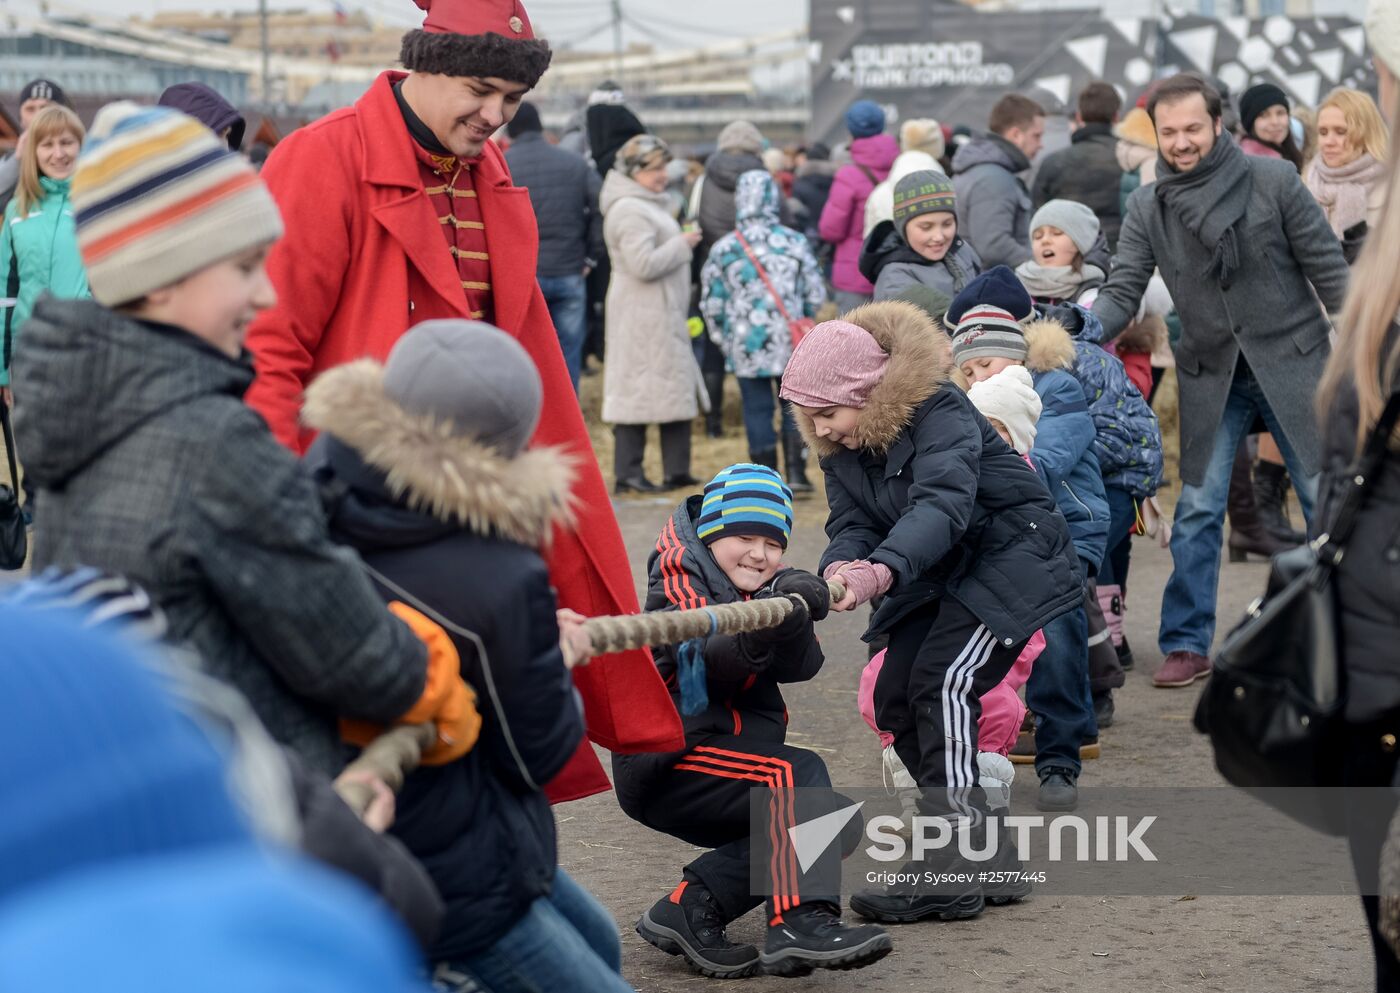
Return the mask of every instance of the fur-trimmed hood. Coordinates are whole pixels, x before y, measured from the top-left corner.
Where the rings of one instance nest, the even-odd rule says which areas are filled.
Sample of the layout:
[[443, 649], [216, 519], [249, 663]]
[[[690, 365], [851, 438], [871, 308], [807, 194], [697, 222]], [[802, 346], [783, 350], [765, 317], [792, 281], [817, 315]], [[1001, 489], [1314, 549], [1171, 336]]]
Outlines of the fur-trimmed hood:
[[[844, 315], [842, 319], [867, 331], [890, 356], [885, 375], [872, 391], [858, 418], [855, 435], [863, 448], [883, 454], [908, 424], [917, 408], [949, 381], [952, 370], [950, 340], [940, 325], [921, 308], [905, 301], [885, 301], [861, 306]], [[839, 444], [816, 437], [810, 417], [799, 416], [797, 420], [806, 442], [822, 459], [844, 450]]]
[[1076, 357], [1074, 341], [1068, 330], [1058, 321], [1052, 318], [1038, 317], [1023, 324], [1023, 331], [1029, 349], [1025, 365], [1033, 373], [1041, 373], [1060, 369], [1069, 371], [1074, 368]]
[[308, 427], [335, 437], [373, 469], [383, 474], [389, 494], [418, 512], [482, 535], [492, 535], [536, 548], [547, 546], [554, 525], [573, 526], [573, 509], [570, 494], [575, 476], [573, 459], [561, 448], [526, 449], [512, 459], [452, 430], [449, 425], [433, 417], [409, 413], [385, 392], [383, 364], [367, 358], [326, 371], [307, 388], [303, 419]]

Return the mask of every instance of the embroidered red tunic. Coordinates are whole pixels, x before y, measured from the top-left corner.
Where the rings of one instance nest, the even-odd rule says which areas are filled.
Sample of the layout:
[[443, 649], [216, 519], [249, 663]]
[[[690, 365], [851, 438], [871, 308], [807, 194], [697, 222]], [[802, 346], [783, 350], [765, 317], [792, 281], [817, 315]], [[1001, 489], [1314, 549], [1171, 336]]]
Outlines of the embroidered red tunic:
[[482, 216], [472, 176], [473, 160], [432, 154], [414, 143], [420, 174], [426, 192], [441, 225], [448, 249], [454, 257], [471, 318], [492, 322], [494, 318], [489, 258]]

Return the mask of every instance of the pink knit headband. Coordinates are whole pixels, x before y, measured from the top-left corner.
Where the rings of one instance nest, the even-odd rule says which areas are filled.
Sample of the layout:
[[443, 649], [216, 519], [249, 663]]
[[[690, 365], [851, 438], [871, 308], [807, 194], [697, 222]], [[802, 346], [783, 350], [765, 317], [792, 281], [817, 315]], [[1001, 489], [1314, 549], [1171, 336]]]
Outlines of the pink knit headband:
[[858, 408], [864, 407], [873, 388], [883, 379], [890, 357], [869, 332], [858, 326], [844, 321], [834, 320], [817, 325], [803, 339], [792, 355], [782, 378], [781, 398], [805, 407], [848, 406]]

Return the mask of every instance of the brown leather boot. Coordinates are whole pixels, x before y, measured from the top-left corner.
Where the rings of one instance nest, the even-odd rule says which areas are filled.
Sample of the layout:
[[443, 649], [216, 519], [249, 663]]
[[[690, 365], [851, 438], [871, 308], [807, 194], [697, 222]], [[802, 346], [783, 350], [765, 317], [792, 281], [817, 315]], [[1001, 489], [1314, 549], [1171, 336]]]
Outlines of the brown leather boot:
[[1246, 444], [1241, 444], [1233, 464], [1227, 501], [1227, 514], [1230, 525], [1228, 544], [1230, 562], [1245, 562], [1250, 553], [1267, 558], [1293, 547], [1265, 528], [1260, 520], [1251, 475], [1251, 462]]

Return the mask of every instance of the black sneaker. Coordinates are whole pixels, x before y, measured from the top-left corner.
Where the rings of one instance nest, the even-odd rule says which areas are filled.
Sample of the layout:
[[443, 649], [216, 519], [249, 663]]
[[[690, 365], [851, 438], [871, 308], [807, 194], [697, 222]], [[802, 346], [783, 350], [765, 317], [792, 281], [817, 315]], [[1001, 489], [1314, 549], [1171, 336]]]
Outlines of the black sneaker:
[[1116, 651], [1121, 668], [1126, 672], [1130, 671], [1134, 668], [1135, 662], [1134, 656], [1131, 648], [1125, 636], [1121, 643], [1116, 646]]
[[1031, 894], [1032, 888], [1023, 863], [1016, 850], [1011, 832], [1004, 827], [999, 830], [996, 854], [983, 868], [990, 873], [995, 873], [981, 886], [986, 904], [992, 906], [1002, 906], [1020, 901]]
[[[887, 923], [905, 924], [927, 919], [950, 921], [977, 917], [985, 907], [982, 889], [975, 879], [964, 884], [941, 884], [935, 890], [910, 884], [879, 890], [867, 890], [852, 895], [849, 902], [852, 910], [867, 918]], [[929, 867], [923, 863], [910, 863], [906, 870], [916, 879]], [[955, 870], [967, 872], [965, 867], [958, 866]]]
[[881, 959], [893, 949], [891, 939], [884, 929], [874, 925], [846, 925], [841, 921], [838, 907], [821, 902], [801, 905], [779, 916], [769, 927], [761, 961], [765, 974], [788, 977], [806, 976], [818, 968], [842, 970], [861, 968]]
[[644, 940], [668, 954], [682, 956], [693, 970], [704, 976], [720, 979], [747, 977], [756, 973], [760, 965], [760, 953], [754, 945], [733, 943], [727, 938], [724, 920], [713, 894], [699, 882], [687, 881], [674, 892], [658, 901], [637, 922], [636, 931]]
[[1112, 726], [1114, 722], [1115, 705], [1111, 689], [1093, 696], [1093, 703], [1097, 727], [1102, 731]]
[[1036, 805], [1040, 811], [1071, 811], [1077, 808], [1077, 773], [1067, 767], [1050, 766], [1038, 771], [1040, 784]]

